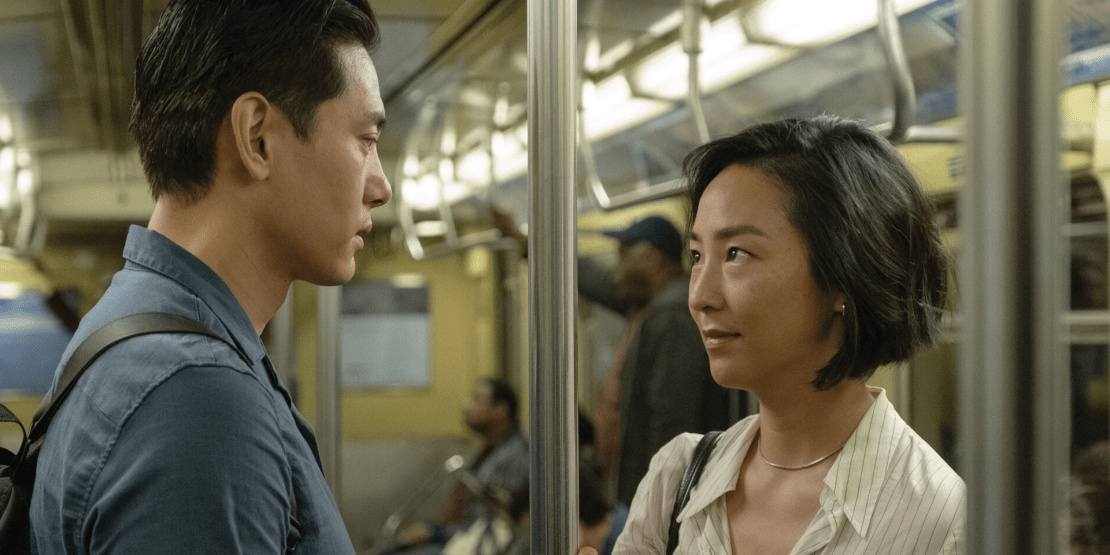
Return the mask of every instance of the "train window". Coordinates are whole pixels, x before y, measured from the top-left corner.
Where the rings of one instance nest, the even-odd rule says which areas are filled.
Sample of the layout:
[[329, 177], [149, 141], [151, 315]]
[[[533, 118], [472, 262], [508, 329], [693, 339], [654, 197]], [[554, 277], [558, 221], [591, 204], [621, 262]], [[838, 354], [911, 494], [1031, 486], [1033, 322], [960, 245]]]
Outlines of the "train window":
[[431, 383], [430, 359], [431, 345], [431, 327], [429, 311], [429, 289], [423, 276], [415, 274], [400, 274], [389, 280], [379, 279], [352, 282], [342, 287], [341, 344], [342, 379], [344, 387], [429, 387]]
[[1071, 195], [1071, 217], [1067, 229], [1069, 240], [1069, 310], [1067, 314], [1071, 389], [1071, 440], [1070, 459], [1073, 479], [1070, 500], [1070, 543], [1074, 553], [1102, 553], [1110, 544], [1110, 519], [1105, 508], [1110, 500], [1110, 484], [1107, 480], [1110, 438], [1110, 381], [1107, 376], [1110, 365], [1110, 309], [1108, 283], [1108, 252], [1107, 201], [1102, 184], [1093, 175], [1073, 177]]
[[[1089, 466], [1092, 452], [1105, 448], [1110, 436], [1110, 380], [1108, 373], [1110, 362], [1110, 250], [1106, 200], [1100, 182], [1093, 176], [1081, 174], [1072, 177], [1071, 187], [1070, 220], [1066, 230], [1069, 240], [1069, 305], [1067, 314], [1071, 385], [1071, 455], [1073, 464]], [[941, 343], [917, 355], [908, 366], [910, 398], [907, 403], [907, 418], [916, 431], [959, 471], [956, 430], [956, 382], [958, 323], [950, 317], [945, 319], [945, 331]], [[934, 197], [937, 221], [946, 236], [955, 237], [957, 226], [956, 194], [946, 193]], [[949, 311], [954, 314], [958, 306], [958, 282], [951, 292]]]

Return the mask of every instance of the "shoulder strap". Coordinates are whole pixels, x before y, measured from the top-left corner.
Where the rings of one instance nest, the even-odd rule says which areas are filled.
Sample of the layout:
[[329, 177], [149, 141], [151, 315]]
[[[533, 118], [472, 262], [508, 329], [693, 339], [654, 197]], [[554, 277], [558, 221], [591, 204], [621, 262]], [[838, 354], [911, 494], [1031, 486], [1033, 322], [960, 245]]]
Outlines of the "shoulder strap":
[[34, 417], [28, 440], [33, 442], [44, 434], [50, 421], [62, 403], [67, 398], [81, 374], [107, 349], [124, 340], [137, 336], [160, 333], [180, 333], [204, 335], [228, 343], [249, 366], [249, 358], [234, 345], [214, 333], [202, 324], [190, 318], [176, 314], [160, 312], [144, 312], [121, 317], [102, 326], [89, 335], [74, 351], [67, 363], [56, 387], [47, 395]]
[[666, 555], [672, 555], [677, 547], [679, 532], [678, 516], [689, 500], [692, 489], [698, 482], [708, 459], [720, 438], [721, 431], [712, 431], [705, 434], [695, 448], [689, 464], [677, 489], [671, 516]]
[[[76, 348], [65, 366], [56, 388], [49, 392], [34, 417], [28, 444], [32, 449], [21, 449], [20, 455], [36, 458], [38, 446], [32, 444], [44, 435], [47, 427], [60, 406], [71, 392], [80, 376], [107, 349], [124, 340], [143, 335], [163, 333], [177, 333], [202, 335], [216, 339], [229, 345], [249, 367], [251, 360], [234, 344], [214, 333], [204, 325], [190, 318], [178, 314], [159, 312], [146, 312], [125, 316], [112, 321], [95, 330]], [[290, 526], [287, 533], [287, 553], [292, 553], [303, 539], [304, 527], [298, 520], [297, 501], [295, 495], [290, 495]], [[0, 404], [0, 420], [5, 422], [10, 412]]]

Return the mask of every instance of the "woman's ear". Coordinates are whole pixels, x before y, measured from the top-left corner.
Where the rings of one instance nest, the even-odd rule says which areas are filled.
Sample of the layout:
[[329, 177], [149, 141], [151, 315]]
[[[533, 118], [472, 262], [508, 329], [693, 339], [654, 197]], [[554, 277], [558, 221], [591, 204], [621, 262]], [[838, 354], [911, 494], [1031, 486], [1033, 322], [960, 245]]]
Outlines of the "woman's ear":
[[266, 135], [272, 125], [276, 112], [264, 96], [256, 92], [247, 92], [236, 99], [232, 106], [229, 116], [237, 150], [244, 167], [254, 180], [259, 181], [269, 178], [271, 169], [271, 158], [266, 147]]
[[833, 311], [841, 316], [845, 315], [847, 306], [846, 307], [847, 299], [846, 294], [839, 292], [834, 294], [832, 298], [833, 302]]

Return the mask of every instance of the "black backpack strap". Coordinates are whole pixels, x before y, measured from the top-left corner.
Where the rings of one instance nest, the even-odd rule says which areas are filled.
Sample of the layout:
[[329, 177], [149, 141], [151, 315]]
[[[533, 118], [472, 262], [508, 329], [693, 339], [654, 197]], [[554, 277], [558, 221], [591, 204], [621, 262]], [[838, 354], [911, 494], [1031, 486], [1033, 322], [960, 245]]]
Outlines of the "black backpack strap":
[[[146, 312], [125, 316], [112, 321], [95, 330], [76, 348], [65, 366], [57, 387], [46, 395], [42, 404], [34, 416], [30, 433], [25, 444], [28, 448], [21, 449], [20, 456], [37, 458], [37, 453], [43, 436], [50, 422], [60, 406], [71, 392], [80, 376], [104, 351], [122, 341], [138, 336], [162, 333], [178, 333], [202, 335], [216, 339], [229, 345], [247, 365], [251, 365], [250, 359], [233, 343], [217, 335], [201, 323], [182, 315], [160, 312]], [[297, 518], [297, 503], [295, 495], [290, 497], [291, 510], [290, 525], [287, 535], [287, 553], [292, 553], [303, 538], [304, 528]], [[19, 422], [7, 409], [0, 405], [0, 422], [11, 420]], [[28, 475], [33, 477], [33, 469]]]
[[679, 532], [678, 516], [688, 502], [693, 488], [699, 481], [709, 457], [720, 438], [721, 431], [712, 431], [705, 434], [695, 448], [689, 464], [677, 489], [671, 516], [666, 555], [672, 555], [677, 548]]
[[[20, 445], [25, 444], [27, 439], [27, 432], [23, 425], [16, 415], [5, 406], [0, 403], [0, 423], [15, 423], [20, 427], [23, 437]], [[15, 459], [16, 454], [4, 448], [0, 448], [0, 466], [7, 466], [12, 464]]]
[[145, 312], [122, 317], [107, 323], [90, 334], [75, 350], [67, 362], [56, 388], [47, 395], [34, 417], [28, 439], [33, 442], [43, 435], [52, 418], [74, 387], [81, 374], [107, 349], [124, 340], [137, 336], [161, 333], [183, 333], [204, 335], [224, 342], [231, 346], [249, 366], [249, 358], [234, 345], [214, 333], [202, 324], [190, 318], [176, 314], [160, 312]]

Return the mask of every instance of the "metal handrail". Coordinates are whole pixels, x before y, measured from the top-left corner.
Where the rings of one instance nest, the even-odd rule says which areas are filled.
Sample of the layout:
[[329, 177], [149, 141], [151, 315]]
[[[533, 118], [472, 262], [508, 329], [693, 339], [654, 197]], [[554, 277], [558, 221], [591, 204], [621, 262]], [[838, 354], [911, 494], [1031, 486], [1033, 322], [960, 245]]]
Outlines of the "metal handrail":
[[[597, 173], [595, 159], [592, 146], [585, 133], [585, 123], [584, 106], [581, 99], [583, 89], [579, 88], [579, 100], [577, 118], [578, 140], [578, 149], [582, 157], [587, 189], [597, 206], [605, 211], [611, 211], [681, 194], [685, 188], [681, 180], [671, 180], [663, 182], [612, 197], [609, 196]], [[701, 98], [699, 54], [701, 53], [700, 36], [701, 22], [704, 16], [702, 0], [683, 0], [683, 13], [682, 36], [683, 48], [689, 59], [687, 78], [688, 83], [686, 101], [689, 106], [701, 141], [708, 142], [710, 137]], [[601, 10], [593, 10], [590, 15], [595, 17]], [[591, 30], [597, 26], [591, 25]]]
[[419, 487], [416, 492], [406, 497], [403, 503], [387, 517], [378, 543], [381, 548], [385, 548], [396, 541], [396, 535], [401, 526], [415, 511], [421, 504], [428, 500], [433, 493], [455, 475], [453, 474], [464, 466], [465, 460], [462, 455], [454, 455], [445, 460], [442, 466], [443, 472], [426, 478]]
[[704, 18], [702, 0], [685, 0], [683, 4], [682, 43], [684, 52], [688, 55], [687, 88], [687, 99], [701, 142], [705, 143], [711, 140], [701, 98], [700, 73], [700, 65], [699, 56], [702, 51], [700, 38], [701, 32], [701, 23]]
[[[878, 15], [877, 26], [893, 87], [895, 113], [892, 121], [874, 126], [875, 130], [893, 142], [910, 143], [955, 143], [962, 141], [962, 132], [954, 127], [913, 126], [912, 121], [916, 113], [916, 94], [901, 34], [894, 0], [877, 0]], [[578, 151], [581, 156], [587, 191], [597, 206], [604, 211], [612, 211], [682, 194], [685, 186], [681, 180], [670, 180], [613, 196], [609, 195], [598, 174], [592, 145], [586, 137], [582, 88], [578, 87], [577, 125]], [[704, 111], [700, 81], [700, 29], [704, 14], [703, 0], [683, 0], [683, 23], [681, 29], [683, 48], [689, 59], [687, 78], [688, 83], [686, 99], [700, 139], [704, 143], [711, 139]], [[444, 243], [433, 247], [423, 247], [415, 233], [411, 206], [403, 203], [399, 207], [401, 225], [410, 254], [417, 260], [423, 260], [431, 253], [438, 257], [479, 244], [493, 242], [497, 238], [482, 236], [464, 240], [456, 235], [449, 206], [445, 199], [441, 199], [438, 209], [442, 220], [448, 224], [448, 234]], [[602, 0], [593, 4], [588, 17], [595, 19], [600, 17]], [[596, 25], [587, 25], [592, 32]], [[579, 67], [584, 67], [580, 58]]]
[[894, 96], [895, 112], [887, 138], [892, 142], [899, 142], [904, 137], [916, 114], [916, 95], [912, 75], [902, 39], [894, 0], [878, 0], [878, 16], [877, 29], [883, 45], [883, 50], [894, 87]]
[[[876, 126], [876, 130], [882, 133], [892, 142], [901, 142], [911, 138], [915, 142], [959, 142], [960, 133], [950, 128], [910, 127], [916, 111], [916, 94], [900, 30], [894, 0], [878, 0], [878, 18], [877, 25], [894, 88], [895, 114], [892, 122]], [[582, 155], [588, 191], [599, 208], [610, 211], [681, 194], [685, 188], [680, 180], [666, 181], [614, 197], [609, 196], [598, 176], [592, 147], [584, 134], [584, 108], [579, 104], [578, 125], [580, 140], [579, 149]], [[702, 142], [708, 142], [710, 137], [701, 99], [699, 55], [701, 51], [700, 42], [700, 26], [703, 13], [701, 0], [684, 0], [682, 35], [684, 51], [689, 56], [687, 102]]]

